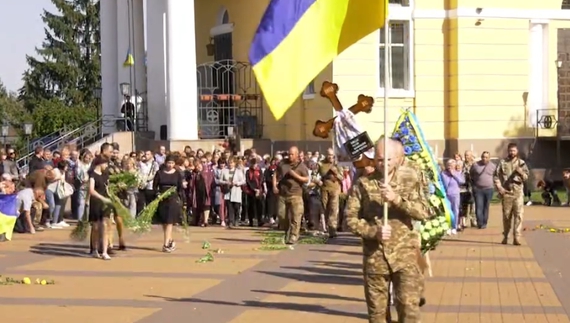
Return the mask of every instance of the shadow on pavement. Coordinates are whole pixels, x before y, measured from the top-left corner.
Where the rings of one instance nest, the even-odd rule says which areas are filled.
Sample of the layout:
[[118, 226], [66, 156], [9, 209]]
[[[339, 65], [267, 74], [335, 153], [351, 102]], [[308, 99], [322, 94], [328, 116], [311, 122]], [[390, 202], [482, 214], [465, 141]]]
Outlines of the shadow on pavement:
[[444, 239], [441, 241], [445, 241], [448, 244], [456, 242], [461, 243], [483, 244], [492, 245], [503, 245], [499, 242], [495, 242], [481, 241], [473, 240], [455, 239]]
[[282, 266], [281, 268], [289, 270], [302, 271], [318, 274], [327, 275], [350, 276], [362, 276], [362, 272], [352, 270], [342, 269], [336, 269], [317, 267], [300, 267]]
[[349, 301], [362, 303], [365, 302], [364, 298], [346, 297], [338, 295], [334, 295], [321, 293], [308, 293], [302, 292], [282, 291], [278, 291], [256, 290], [251, 291], [254, 292], [275, 295], [280, 295], [288, 297], [300, 297], [305, 298], [326, 299], [344, 301]]
[[360, 246], [362, 245], [360, 240], [356, 237], [351, 235], [346, 234], [342, 234], [335, 238], [330, 239], [327, 241], [327, 245], [340, 246]]
[[[92, 257], [88, 253], [89, 249], [89, 245], [75, 244], [46, 243], [39, 243], [39, 244], [31, 246], [29, 250], [32, 253], [41, 255], [52, 256], [75, 257]], [[161, 249], [157, 248], [141, 247], [134, 247], [127, 246], [127, 251], [128, 249], [139, 250], [145, 250], [152, 251], [161, 252]]]
[[350, 277], [345, 276], [323, 275], [308, 274], [290, 273], [279, 272], [257, 271], [259, 273], [281, 278], [311, 283], [333, 284], [342, 285], [363, 285], [363, 281], [362, 278]]
[[335, 253], [342, 254], [350, 256], [362, 256], [362, 253], [360, 252], [345, 251], [339, 250], [331, 250], [313, 249], [309, 249], [310, 252], [329, 253]]
[[363, 264], [361, 263], [348, 263], [344, 262], [328, 261], [309, 261], [309, 263], [314, 264], [317, 266], [323, 266], [336, 268], [349, 269], [355, 269], [360, 271], [361, 272], [363, 268]]
[[257, 308], [282, 310], [299, 311], [324, 314], [338, 316], [362, 319], [367, 319], [367, 315], [362, 313], [354, 313], [341, 311], [328, 308], [321, 305], [286, 303], [279, 303], [255, 301], [232, 302], [213, 300], [205, 300], [194, 298], [172, 298], [155, 295], [144, 295], [145, 297], [158, 298], [168, 301], [175, 302], [186, 302], [200, 304], [209, 304], [227, 306], [233, 306]]
[[229, 242], [242, 243], [260, 243], [261, 240], [253, 239], [249, 239], [231, 238], [216, 238], [213, 240]]

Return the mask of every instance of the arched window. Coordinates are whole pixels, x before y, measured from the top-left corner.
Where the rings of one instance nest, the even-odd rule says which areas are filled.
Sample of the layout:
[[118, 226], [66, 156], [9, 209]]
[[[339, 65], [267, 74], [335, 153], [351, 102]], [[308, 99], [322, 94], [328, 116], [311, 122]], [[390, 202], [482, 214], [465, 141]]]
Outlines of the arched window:
[[230, 19], [228, 11], [225, 7], [222, 6], [218, 12], [217, 19], [217, 24], [220, 25], [226, 24], [230, 23]]
[[227, 10], [224, 10], [224, 12], [222, 18], [222, 24], [226, 24], [230, 23], [229, 16], [229, 14]]

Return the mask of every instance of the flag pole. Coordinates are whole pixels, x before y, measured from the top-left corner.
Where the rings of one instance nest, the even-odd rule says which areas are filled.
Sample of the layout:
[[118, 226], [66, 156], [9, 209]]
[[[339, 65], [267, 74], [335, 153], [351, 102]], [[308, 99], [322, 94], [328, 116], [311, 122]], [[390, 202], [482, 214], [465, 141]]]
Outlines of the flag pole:
[[[388, 130], [388, 91], [391, 86], [390, 77], [390, 66], [391, 66], [389, 53], [391, 40], [390, 33], [391, 29], [387, 12], [384, 25], [384, 95], [383, 99], [384, 111], [384, 134], [385, 139], [383, 155], [384, 159], [384, 184], [387, 185], [389, 184], [388, 177]], [[387, 227], [388, 221], [388, 203], [384, 201], [383, 208], [383, 225]]]

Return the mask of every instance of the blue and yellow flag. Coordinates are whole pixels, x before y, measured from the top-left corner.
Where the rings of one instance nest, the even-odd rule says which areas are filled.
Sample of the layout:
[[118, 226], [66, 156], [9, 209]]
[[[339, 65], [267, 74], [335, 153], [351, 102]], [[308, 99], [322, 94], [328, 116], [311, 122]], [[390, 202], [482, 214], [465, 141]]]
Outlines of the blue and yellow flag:
[[131, 51], [129, 47], [125, 61], [123, 63], [123, 67], [129, 67], [134, 66], [134, 59], [131, 53]]
[[354, 43], [383, 26], [388, 12], [388, 0], [271, 0], [258, 27], [248, 56], [256, 77], [271, 111], [276, 119], [280, 119], [314, 78], [336, 57]]
[[432, 207], [437, 210], [438, 215], [444, 216], [449, 225], [454, 229], [456, 224], [456, 218], [460, 215], [454, 214], [449, 200], [446, 196], [445, 188], [436, 158], [424, 135], [423, 131], [417, 118], [413, 112], [407, 110], [402, 113], [397, 121], [393, 132], [392, 137], [401, 141], [404, 146], [404, 150], [407, 158], [418, 163], [424, 171], [430, 186], [430, 191], [429, 202]]
[[17, 204], [17, 194], [11, 194], [9, 195], [0, 195], [0, 234], [5, 234], [6, 240], [11, 240], [13, 231], [16, 221], [18, 215]]

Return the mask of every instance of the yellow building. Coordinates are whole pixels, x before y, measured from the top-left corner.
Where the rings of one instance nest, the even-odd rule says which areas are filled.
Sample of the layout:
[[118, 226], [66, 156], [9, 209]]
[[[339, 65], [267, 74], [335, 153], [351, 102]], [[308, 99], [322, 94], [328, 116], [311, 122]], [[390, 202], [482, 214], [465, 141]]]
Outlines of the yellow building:
[[[437, 0], [423, 1], [390, 0], [391, 39], [389, 48], [391, 55], [391, 87], [388, 91], [390, 131], [402, 109], [411, 108], [417, 114], [429, 142], [441, 156], [472, 148], [477, 154], [486, 150], [495, 155], [504, 155], [505, 143], [517, 140], [526, 150], [538, 134], [542, 137], [556, 137], [556, 130], [536, 129], [537, 120], [544, 115], [555, 115], [558, 119], [557, 90], [557, 69], [564, 66], [558, 47], [559, 29], [570, 28], [570, 10], [561, 10], [561, 0], [528, 1], [512, 0]], [[374, 138], [383, 133], [383, 74], [381, 68], [384, 46], [383, 32], [379, 31], [369, 35], [343, 53], [324, 71], [312, 83], [281, 121], [275, 121], [267, 109], [263, 114], [263, 137], [281, 143], [299, 142], [301, 147], [316, 149], [330, 146], [330, 142], [320, 141], [312, 136], [314, 122], [318, 119], [326, 120], [334, 116], [329, 103], [317, 94], [322, 82], [328, 80], [340, 84], [340, 100], [346, 108], [352, 105], [360, 93], [377, 98], [372, 114], [357, 116], [361, 125]], [[253, 35], [269, 0], [210, 0], [196, 2], [197, 63], [204, 64], [213, 61], [211, 44], [216, 45], [216, 36], [230, 35], [230, 54], [233, 60], [247, 62], [248, 53]]]

